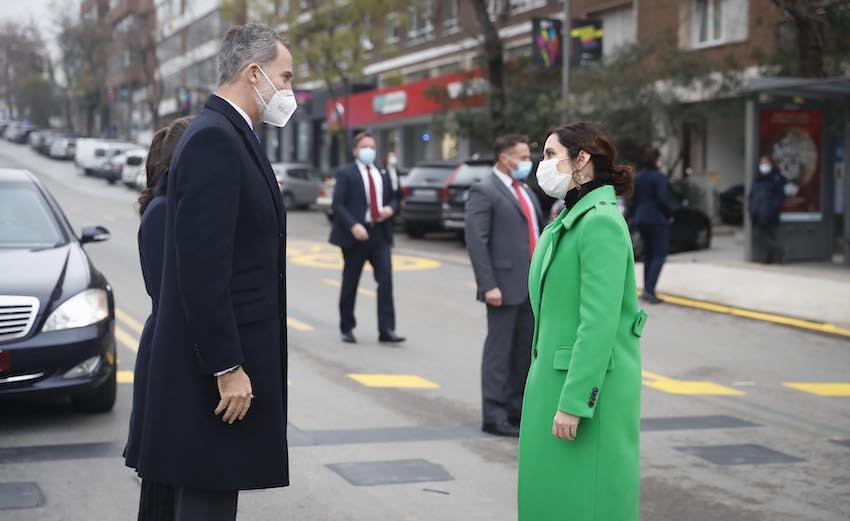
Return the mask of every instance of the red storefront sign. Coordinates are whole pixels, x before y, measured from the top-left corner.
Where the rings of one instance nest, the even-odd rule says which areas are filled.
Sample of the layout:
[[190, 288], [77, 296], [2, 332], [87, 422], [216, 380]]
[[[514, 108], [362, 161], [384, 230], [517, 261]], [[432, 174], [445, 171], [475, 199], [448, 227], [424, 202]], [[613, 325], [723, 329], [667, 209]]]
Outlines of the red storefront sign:
[[822, 148], [822, 111], [814, 109], [764, 109], [760, 115], [760, 155], [766, 155], [772, 158], [787, 181], [786, 190], [787, 197], [783, 206], [783, 212], [817, 213], [821, 211], [821, 174], [822, 162], [820, 155]]
[[[354, 94], [348, 97], [339, 97], [329, 100], [327, 105], [328, 127], [333, 129], [342, 127], [347, 122], [350, 127], [360, 127], [385, 122], [432, 114], [443, 109], [443, 98], [447, 101], [450, 108], [481, 105], [485, 102], [483, 93], [486, 89], [486, 80], [481, 77], [481, 70], [469, 72], [459, 72], [436, 78], [430, 78], [399, 86], [385, 88]], [[435, 90], [442, 93], [438, 97], [433, 94]], [[346, 121], [346, 106], [349, 114]]]

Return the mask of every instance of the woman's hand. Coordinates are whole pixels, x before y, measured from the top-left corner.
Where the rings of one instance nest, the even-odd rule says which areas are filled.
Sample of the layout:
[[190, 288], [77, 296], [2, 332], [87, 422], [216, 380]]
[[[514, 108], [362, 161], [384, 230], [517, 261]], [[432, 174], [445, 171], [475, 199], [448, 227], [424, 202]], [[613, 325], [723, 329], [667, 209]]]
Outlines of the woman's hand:
[[559, 410], [556, 414], [553, 421], [553, 435], [558, 438], [568, 441], [572, 441], [576, 438], [578, 426], [580, 421], [580, 417], [570, 415]]

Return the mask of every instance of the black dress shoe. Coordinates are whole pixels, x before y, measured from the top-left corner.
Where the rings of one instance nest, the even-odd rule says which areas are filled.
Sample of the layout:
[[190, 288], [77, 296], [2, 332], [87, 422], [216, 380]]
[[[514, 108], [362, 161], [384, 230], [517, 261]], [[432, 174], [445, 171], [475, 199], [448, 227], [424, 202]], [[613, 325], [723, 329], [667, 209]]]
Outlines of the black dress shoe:
[[649, 293], [645, 292], [640, 296], [640, 299], [648, 303], [653, 305], [662, 303], [663, 301], [658, 297], [654, 294]]
[[482, 427], [482, 431], [494, 435], [498, 436], [518, 438], [520, 431], [519, 427], [506, 421], [505, 422], [496, 424], [492, 423], [485, 423]]
[[353, 344], [358, 342], [351, 331], [347, 331], [349, 332], [343, 332], [342, 335], [342, 341], [346, 343], [350, 343]]
[[393, 331], [384, 331], [379, 334], [379, 342], [384, 343], [396, 343], [405, 342], [406, 338], [399, 336]]

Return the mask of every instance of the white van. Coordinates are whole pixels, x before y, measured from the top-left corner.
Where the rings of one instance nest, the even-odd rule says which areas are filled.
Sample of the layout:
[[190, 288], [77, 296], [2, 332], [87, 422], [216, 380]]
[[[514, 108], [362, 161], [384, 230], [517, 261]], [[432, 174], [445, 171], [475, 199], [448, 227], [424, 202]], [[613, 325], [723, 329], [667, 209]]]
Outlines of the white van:
[[77, 140], [74, 162], [84, 175], [100, 175], [103, 167], [108, 160], [117, 155], [129, 149], [138, 147], [130, 143], [100, 139], [84, 138]]

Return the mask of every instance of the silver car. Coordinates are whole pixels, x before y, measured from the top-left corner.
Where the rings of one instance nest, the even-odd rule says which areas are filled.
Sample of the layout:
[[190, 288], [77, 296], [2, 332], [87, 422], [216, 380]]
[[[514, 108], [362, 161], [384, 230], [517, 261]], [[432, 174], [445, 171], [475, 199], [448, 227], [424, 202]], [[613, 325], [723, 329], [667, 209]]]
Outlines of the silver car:
[[285, 204], [287, 209], [308, 208], [315, 203], [324, 185], [323, 177], [319, 173], [312, 165], [304, 163], [273, 163], [272, 167]]

